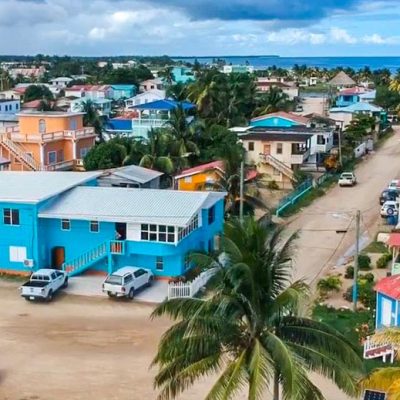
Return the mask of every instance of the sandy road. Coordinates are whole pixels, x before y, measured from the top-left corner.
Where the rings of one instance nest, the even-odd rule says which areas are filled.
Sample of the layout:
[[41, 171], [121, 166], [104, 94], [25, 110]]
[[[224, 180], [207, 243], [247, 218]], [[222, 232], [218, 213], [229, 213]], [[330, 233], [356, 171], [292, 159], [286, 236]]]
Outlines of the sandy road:
[[[362, 216], [361, 231], [372, 239], [374, 234], [374, 227], [380, 222], [378, 197], [380, 193], [388, 184], [390, 180], [400, 176], [400, 128], [397, 127], [394, 135], [386, 141], [383, 147], [374, 154], [368, 155], [369, 159], [360, 164], [356, 170], [356, 174], [359, 182], [355, 187], [347, 188], [333, 187], [327, 195], [320, 198], [296, 216], [288, 226], [290, 231], [301, 230], [300, 237], [297, 243], [297, 250], [295, 264], [296, 278], [305, 278], [309, 281], [315, 280], [324, 270], [336, 264], [338, 260], [355, 242], [355, 235], [354, 230], [355, 224], [353, 219], [357, 209], [361, 210]], [[347, 234], [335, 232], [348, 229]]]
[[[75, 296], [60, 296], [51, 304], [30, 304], [19, 298], [15, 284], [0, 282], [0, 400], [85, 400], [91, 398], [97, 400], [133, 400], [156, 399], [156, 394], [151, 385], [155, 371], [148, 368], [155, 353], [160, 335], [168, 328], [170, 322], [163, 320], [149, 321], [152, 306], [99, 298], [91, 298]], [[307, 277], [310, 281], [325, 268], [334, 263], [353, 242], [354, 235], [337, 234], [334, 230], [347, 228], [356, 209], [363, 209], [363, 224], [371, 230], [379, 220], [377, 197], [381, 189], [395, 176], [400, 176], [400, 134], [398, 131], [377, 154], [371, 156], [369, 160], [359, 166], [357, 173], [360, 183], [354, 188], [333, 188], [328, 195], [320, 199], [294, 218], [288, 227], [292, 231], [302, 229], [299, 241], [296, 261], [297, 277]], [[182, 396], [182, 400], [202, 400], [210, 381], [202, 382]], [[323, 390], [328, 400], [346, 400], [345, 396], [321, 379], [315, 381]]]

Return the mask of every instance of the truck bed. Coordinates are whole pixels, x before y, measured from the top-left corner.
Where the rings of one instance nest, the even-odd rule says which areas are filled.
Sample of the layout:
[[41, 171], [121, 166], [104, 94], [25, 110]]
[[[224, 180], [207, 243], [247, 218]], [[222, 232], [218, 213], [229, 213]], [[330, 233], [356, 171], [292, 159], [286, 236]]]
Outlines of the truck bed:
[[28, 281], [21, 286], [24, 287], [31, 287], [42, 288], [48, 285], [49, 283], [50, 282], [40, 281]]

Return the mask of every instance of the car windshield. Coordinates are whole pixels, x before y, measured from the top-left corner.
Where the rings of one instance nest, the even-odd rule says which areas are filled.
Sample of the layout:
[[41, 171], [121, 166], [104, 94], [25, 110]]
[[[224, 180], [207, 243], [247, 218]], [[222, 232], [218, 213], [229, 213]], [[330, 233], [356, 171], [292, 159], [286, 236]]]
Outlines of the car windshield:
[[38, 275], [34, 274], [31, 276], [31, 280], [48, 281], [50, 281], [50, 277], [45, 275]]
[[340, 176], [343, 178], [352, 178], [352, 174], [350, 173], [344, 173]]
[[111, 275], [109, 276], [108, 276], [105, 282], [111, 284], [116, 284], [121, 285], [122, 283], [122, 277], [117, 275]]

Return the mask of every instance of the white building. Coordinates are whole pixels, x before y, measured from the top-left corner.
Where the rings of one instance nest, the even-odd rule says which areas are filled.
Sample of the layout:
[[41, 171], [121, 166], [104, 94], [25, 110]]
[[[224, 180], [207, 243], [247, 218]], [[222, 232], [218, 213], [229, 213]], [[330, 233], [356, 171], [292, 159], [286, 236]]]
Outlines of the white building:
[[125, 101], [125, 108], [128, 109], [131, 107], [140, 105], [148, 103], [159, 100], [162, 100], [166, 98], [166, 94], [165, 90], [164, 90], [153, 89], [137, 95], [133, 97], [126, 100]]
[[68, 86], [68, 84], [72, 82], [73, 80], [72, 78], [66, 77], [59, 77], [50, 80], [52, 86], [55, 86], [60, 88], [64, 88]]
[[142, 92], [144, 92], [156, 89], [159, 90], [163, 90], [164, 88], [164, 84], [162, 79], [160, 78], [154, 78], [156, 79], [151, 79], [144, 81], [140, 83], [139, 90]]

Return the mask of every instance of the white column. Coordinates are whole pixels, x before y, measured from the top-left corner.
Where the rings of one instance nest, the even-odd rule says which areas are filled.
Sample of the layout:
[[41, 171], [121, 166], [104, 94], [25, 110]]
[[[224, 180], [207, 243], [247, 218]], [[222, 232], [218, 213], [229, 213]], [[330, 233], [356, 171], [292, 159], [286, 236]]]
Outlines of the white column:
[[43, 165], [45, 164], [45, 157], [44, 148], [45, 144], [43, 143], [41, 143], [40, 146], [40, 164]]
[[77, 142], [78, 141], [74, 140], [72, 142], [73, 155], [73, 159], [76, 160], [77, 158]]

